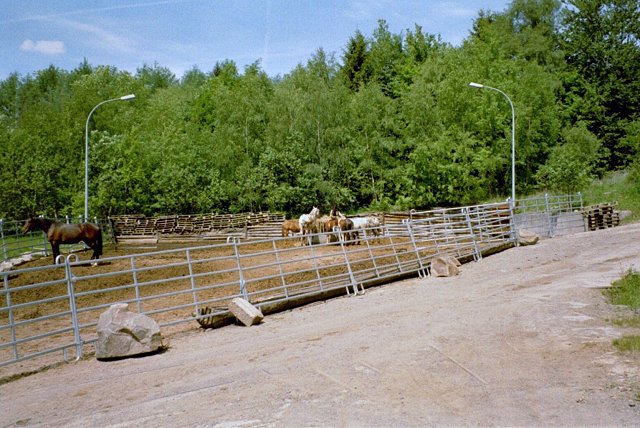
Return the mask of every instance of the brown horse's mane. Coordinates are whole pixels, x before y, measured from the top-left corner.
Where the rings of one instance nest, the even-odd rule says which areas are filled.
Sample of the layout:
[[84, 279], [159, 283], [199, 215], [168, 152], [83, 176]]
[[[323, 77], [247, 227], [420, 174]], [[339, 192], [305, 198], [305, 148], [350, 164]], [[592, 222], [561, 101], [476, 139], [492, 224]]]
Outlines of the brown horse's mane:
[[46, 233], [53, 224], [58, 222], [51, 219], [43, 217], [33, 217], [33, 219], [41, 230]]

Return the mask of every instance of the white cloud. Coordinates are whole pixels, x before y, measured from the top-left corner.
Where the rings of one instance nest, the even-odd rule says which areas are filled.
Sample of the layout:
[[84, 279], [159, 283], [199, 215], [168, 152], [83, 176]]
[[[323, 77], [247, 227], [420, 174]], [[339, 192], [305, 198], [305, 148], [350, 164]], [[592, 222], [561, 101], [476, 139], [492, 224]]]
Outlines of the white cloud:
[[65, 50], [64, 42], [60, 41], [54, 41], [40, 40], [35, 42], [29, 39], [25, 39], [20, 46], [20, 50], [27, 52], [34, 52], [41, 53], [47, 55], [56, 55], [63, 54]]

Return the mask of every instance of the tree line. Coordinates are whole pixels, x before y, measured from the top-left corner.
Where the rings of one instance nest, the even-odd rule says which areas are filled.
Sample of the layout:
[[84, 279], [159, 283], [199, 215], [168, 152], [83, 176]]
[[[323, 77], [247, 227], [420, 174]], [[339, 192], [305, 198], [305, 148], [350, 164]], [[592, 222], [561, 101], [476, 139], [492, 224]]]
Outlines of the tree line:
[[101, 101], [135, 93], [134, 101], [109, 103], [94, 112], [90, 125], [89, 174], [90, 216], [138, 213], [149, 215], [274, 210], [296, 215], [320, 205], [324, 212], [334, 206], [345, 212], [467, 205], [509, 197], [511, 182], [511, 111], [505, 98], [495, 92], [467, 86], [472, 80], [501, 90], [514, 102], [517, 195], [538, 191], [576, 192], [593, 178], [614, 170], [631, 169], [632, 185], [640, 186], [640, 4], [635, 0], [515, 0], [502, 12], [480, 11], [469, 35], [460, 46], [452, 46], [417, 25], [396, 35], [382, 19], [369, 36], [357, 30], [338, 55], [319, 49], [285, 76], [268, 76], [256, 62], [240, 70], [232, 60], [219, 61], [209, 73], [194, 67], [179, 78], [161, 64], [143, 64], [134, 74], [106, 65], [93, 66], [86, 60], [70, 72], [53, 66], [24, 76], [15, 73], [0, 82], [0, 218], [22, 218], [35, 213], [53, 216], [82, 215], [84, 203], [84, 133], [88, 112]]

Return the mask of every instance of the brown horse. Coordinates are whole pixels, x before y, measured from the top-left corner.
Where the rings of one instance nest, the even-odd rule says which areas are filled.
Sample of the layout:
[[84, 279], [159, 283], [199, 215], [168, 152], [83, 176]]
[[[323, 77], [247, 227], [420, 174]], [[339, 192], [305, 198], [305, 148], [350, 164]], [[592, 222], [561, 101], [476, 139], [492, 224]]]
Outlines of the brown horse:
[[298, 220], [293, 219], [291, 220], [285, 220], [282, 225], [282, 237], [288, 237], [290, 233], [294, 235], [300, 233], [300, 229], [299, 222]]
[[60, 244], [74, 244], [82, 241], [94, 251], [91, 259], [98, 259], [102, 253], [102, 233], [100, 228], [92, 223], [72, 224], [61, 223], [53, 220], [41, 217], [32, 217], [28, 219], [23, 227], [23, 233], [30, 232], [39, 229], [45, 233], [52, 249], [54, 265], [60, 252], [59, 248]]
[[332, 233], [332, 232], [334, 227], [340, 227], [342, 234], [342, 239], [346, 245], [352, 244], [356, 241], [358, 236], [356, 231], [354, 229], [353, 223], [350, 218], [342, 217], [331, 217], [331, 219], [325, 223], [325, 228], [328, 233], [331, 233], [329, 236], [329, 242], [334, 242], [340, 238]]

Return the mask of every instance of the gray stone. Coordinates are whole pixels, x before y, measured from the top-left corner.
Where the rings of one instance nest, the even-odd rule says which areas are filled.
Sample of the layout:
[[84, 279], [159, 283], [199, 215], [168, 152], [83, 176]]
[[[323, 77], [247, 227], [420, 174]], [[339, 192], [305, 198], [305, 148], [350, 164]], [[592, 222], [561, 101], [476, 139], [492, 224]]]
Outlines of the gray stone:
[[106, 311], [100, 315], [97, 327], [98, 339], [95, 346], [96, 352], [96, 358], [101, 359], [117, 358], [138, 355], [156, 351], [162, 347], [162, 338], [158, 324], [151, 318], [145, 315], [130, 312], [127, 303], [118, 303], [113, 305]]
[[260, 323], [264, 317], [261, 311], [246, 300], [242, 298], [234, 298], [228, 305], [229, 310], [240, 322], [246, 326], [249, 326]]
[[519, 245], [524, 246], [532, 245], [536, 244], [539, 240], [539, 235], [533, 232], [529, 231], [525, 229], [522, 229], [518, 230], [518, 241]]
[[441, 277], [446, 277], [458, 275], [460, 263], [455, 257], [449, 256], [439, 256], [434, 258], [431, 262], [431, 267], [430, 271], [432, 276]]

